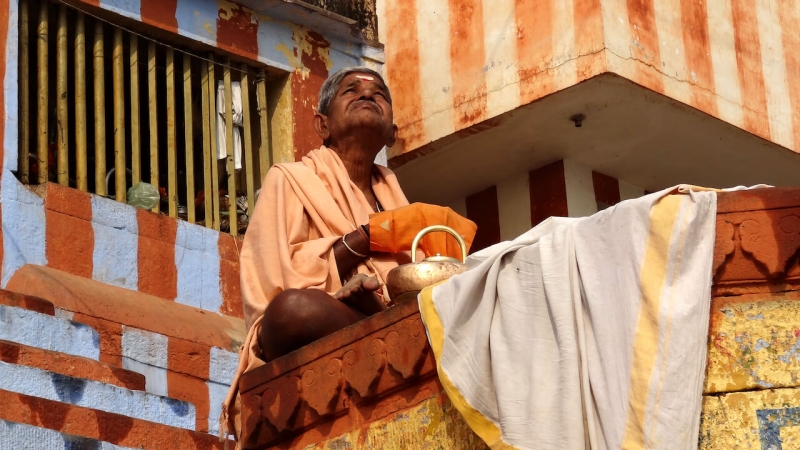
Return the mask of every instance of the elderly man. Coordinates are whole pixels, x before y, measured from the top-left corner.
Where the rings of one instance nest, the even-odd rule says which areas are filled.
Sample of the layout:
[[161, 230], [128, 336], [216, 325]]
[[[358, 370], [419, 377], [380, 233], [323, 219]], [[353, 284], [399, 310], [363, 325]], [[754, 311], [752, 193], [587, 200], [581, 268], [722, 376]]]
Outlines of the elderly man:
[[[364, 67], [344, 69], [332, 75], [322, 86], [314, 127], [324, 144], [295, 163], [277, 164], [268, 172], [245, 239], [240, 259], [241, 281], [247, 337], [240, 358], [237, 374], [223, 408], [222, 430], [234, 431], [236, 424], [235, 402], [239, 377], [242, 373], [299, 348], [386, 308], [391, 302], [385, 288], [386, 275], [393, 268], [411, 261], [408, 253], [383, 253], [370, 251], [369, 214], [409, 205], [394, 175], [388, 168], [374, 164], [374, 159], [384, 146], [393, 146], [397, 135], [389, 90], [379, 73]], [[471, 227], [469, 241], [474, 235], [474, 223]]]
[[[375, 253], [370, 251], [368, 222], [370, 214], [386, 209], [394, 209], [409, 204], [389, 168], [375, 165], [373, 161], [383, 147], [393, 145], [397, 135], [389, 90], [379, 73], [364, 67], [344, 69], [332, 75], [322, 86], [314, 127], [324, 145], [308, 153], [301, 161], [273, 166], [267, 175], [245, 238], [240, 259], [241, 281], [245, 319], [248, 332], [237, 375], [301, 347], [386, 308], [390, 302], [384, 286], [387, 273], [393, 268], [410, 260], [408, 254]], [[227, 425], [227, 411], [232, 407], [236, 392], [236, 379], [223, 410], [223, 423]]]

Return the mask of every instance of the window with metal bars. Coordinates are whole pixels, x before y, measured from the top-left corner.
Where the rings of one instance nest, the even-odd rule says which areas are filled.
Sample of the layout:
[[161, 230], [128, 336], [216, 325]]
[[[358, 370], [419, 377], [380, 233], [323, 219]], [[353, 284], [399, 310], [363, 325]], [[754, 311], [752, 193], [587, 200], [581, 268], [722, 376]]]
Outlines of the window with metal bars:
[[271, 164], [266, 71], [251, 64], [235, 64], [221, 54], [195, 54], [163, 43], [55, 1], [20, 0], [19, 13], [19, 179], [26, 184], [57, 183], [124, 202], [130, 201], [128, 190], [135, 186], [158, 192], [154, 211], [236, 235], [245, 232], [262, 178]]

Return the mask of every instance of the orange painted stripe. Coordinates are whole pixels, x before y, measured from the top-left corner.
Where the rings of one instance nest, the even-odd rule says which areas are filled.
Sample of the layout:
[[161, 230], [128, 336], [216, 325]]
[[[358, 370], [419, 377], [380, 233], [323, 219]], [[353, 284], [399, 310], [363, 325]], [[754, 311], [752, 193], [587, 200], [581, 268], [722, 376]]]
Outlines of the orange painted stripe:
[[786, 75], [792, 109], [793, 137], [794, 143], [793, 150], [800, 153], [800, 32], [800, 12], [793, 2], [782, 1], [778, 3], [780, 23], [782, 31], [783, 52], [786, 66]]
[[99, 360], [104, 363], [119, 367], [122, 367], [122, 323], [115, 322], [73, 311], [73, 320], [86, 325], [94, 329], [100, 335], [100, 356]]
[[22, 294], [11, 291], [0, 289], [0, 305], [9, 306], [52, 316], [55, 316], [55, 308], [52, 302], [49, 301], [40, 297]]
[[221, 234], [218, 243], [220, 259], [220, 288], [222, 299], [222, 303], [219, 312], [227, 316], [243, 318], [243, 309], [240, 282], [240, 275], [239, 254], [243, 243], [242, 239], [235, 238], [227, 234]]
[[48, 184], [44, 204], [46, 225], [45, 230], [45, 249], [47, 260], [47, 266], [76, 275], [91, 279], [93, 270], [94, 234], [92, 224], [92, 207], [90, 194], [54, 184]]
[[478, 228], [470, 250], [471, 254], [482, 249], [500, 242], [501, 238], [499, 216], [499, 211], [496, 185], [482, 191], [467, 197], [466, 200], [467, 217], [477, 224]]
[[177, 268], [175, 262], [175, 243], [177, 231], [177, 221], [171, 218], [137, 208], [137, 220], [139, 233], [138, 248], [138, 291], [171, 300], [177, 298]]
[[615, 178], [598, 172], [592, 171], [593, 189], [594, 187], [595, 198], [598, 203], [602, 203], [609, 206], [613, 206], [621, 201], [619, 186], [619, 181]]
[[386, 1], [385, 25], [387, 40], [385, 48], [386, 62], [386, 81], [392, 91], [394, 116], [395, 122], [400, 129], [398, 142], [389, 152], [389, 157], [401, 154], [414, 149], [425, 141], [425, 132], [422, 120], [423, 116], [421, 93], [419, 43], [416, 16], [416, 0]]
[[456, 130], [461, 129], [486, 119], [487, 90], [486, 85], [486, 78], [484, 69], [486, 62], [484, 43], [483, 16], [482, 0], [460, 0], [449, 2], [450, 32], [450, 50], [453, 99], [455, 111], [454, 117]]
[[216, 26], [217, 46], [222, 49], [226, 50], [238, 55], [253, 59], [257, 59], [258, 55], [258, 21], [253, 11], [252, 15], [249, 10], [232, 2], [219, 2], [222, 7], [219, 10]]
[[603, 21], [600, 0], [574, 0], [573, 14], [575, 49], [576, 55], [581, 55], [577, 61], [577, 68], [578, 82], [585, 80], [602, 72], [604, 60], [601, 53], [604, 48]]
[[706, 0], [681, 0], [681, 13], [682, 29], [686, 66], [690, 74], [691, 96], [692, 106], [712, 115], [717, 115], [718, 108], [715, 93], [715, 86], [708, 25], [708, 20]]
[[209, 372], [210, 360], [210, 348], [200, 346], [194, 343], [171, 337], [168, 341], [168, 351], [167, 392], [168, 397], [186, 401], [194, 404], [196, 411], [196, 431], [208, 431], [209, 401], [208, 387], [204, 380], [189, 374], [203, 374], [207, 377]]
[[71, 355], [27, 346], [5, 341], [0, 341], [0, 360], [9, 363], [42, 369], [47, 371], [78, 378], [93, 380], [118, 386], [127, 389], [144, 391], [146, 386], [145, 376], [136, 372], [131, 371], [86, 358]]
[[551, 216], [569, 217], [565, 176], [563, 159], [556, 162], [532, 171], [529, 174], [529, 182], [531, 213], [531, 223], [534, 227]]
[[223, 450], [224, 444], [216, 436], [132, 418], [125, 416], [15, 393], [0, 389], [0, 419], [37, 426], [75, 435], [101, 440], [124, 447], [151, 448], [157, 445], [164, 448], [208, 450], [214, 449]]
[[741, 96], [743, 100], [744, 128], [748, 131], [767, 139], [771, 136], [769, 124], [766, 95], [762, 66], [760, 43], [757, 20], [755, 0], [731, 0], [735, 47]]
[[634, 81], [658, 93], [664, 93], [662, 77], [660, 70], [662, 66], [653, 0], [627, 0], [631, 41], [631, 54], [633, 58], [645, 64], [636, 64], [636, 73]]
[[517, 52], [519, 60], [520, 98], [520, 103], [524, 105], [551, 93], [555, 90], [555, 83], [553, 71], [547, 69], [553, 60], [553, 45], [552, 41], [553, 31], [554, 0], [516, 0], [515, 11], [517, 34]]
[[328, 75], [328, 69], [321, 53], [328, 51], [330, 44], [326, 39], [316, 32], [311, 31], [306, 34], [300, 36], [308, 47], [307, 51], [295, 46], [295, 54], [299, 53], [299, 57], [303, 67], [307, 70], [306, 74], [297, 69], [291, 76], [292, 90], [293, 140], [295, 151], [295, 160], [299, 160], [309, 152], [322, 145], [322, 140], [317, 134], [313, 127], [313, 118], [316, 112], [319, 92]]
[[176, 16], [177, 6], [178, 0], [140, 0], [140, 13], [142, 22], [176, 33], [177, 33], [178, 24]]

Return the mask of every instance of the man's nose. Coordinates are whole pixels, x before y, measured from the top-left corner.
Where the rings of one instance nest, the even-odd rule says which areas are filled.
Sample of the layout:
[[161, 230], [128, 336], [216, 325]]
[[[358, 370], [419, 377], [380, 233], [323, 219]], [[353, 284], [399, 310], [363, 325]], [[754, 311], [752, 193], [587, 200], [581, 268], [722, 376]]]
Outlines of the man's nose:
[[375, 89], [371, 87], [363, 87], [360, 91], [359, 100], [367, 100], [374, 101]]

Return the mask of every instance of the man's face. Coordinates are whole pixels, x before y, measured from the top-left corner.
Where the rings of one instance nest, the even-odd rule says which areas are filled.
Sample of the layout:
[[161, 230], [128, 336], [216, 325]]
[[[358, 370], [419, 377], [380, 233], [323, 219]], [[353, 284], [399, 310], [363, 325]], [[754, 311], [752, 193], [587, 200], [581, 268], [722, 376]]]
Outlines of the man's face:
[[334, 141], [338, 138], [355, 132], [364, 134], [364, 137], [370, 136], [385, 139], [384, 145], [392, 145], [394, 140], [393, 110], [389, 100], [388, 90], [380, 79], [369, 74], [356, 72], [347, 75], [340, 84], [335, 95], [330, 104], [329, 110], [325, 120], [329, 137], [322, 136], [325, 140], [330, 139]]

